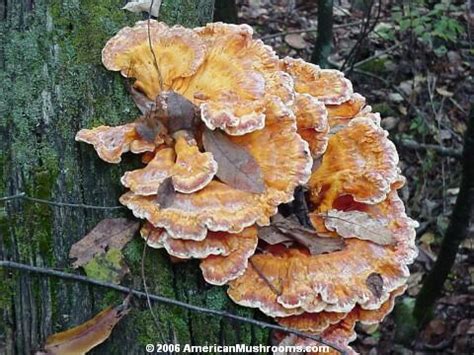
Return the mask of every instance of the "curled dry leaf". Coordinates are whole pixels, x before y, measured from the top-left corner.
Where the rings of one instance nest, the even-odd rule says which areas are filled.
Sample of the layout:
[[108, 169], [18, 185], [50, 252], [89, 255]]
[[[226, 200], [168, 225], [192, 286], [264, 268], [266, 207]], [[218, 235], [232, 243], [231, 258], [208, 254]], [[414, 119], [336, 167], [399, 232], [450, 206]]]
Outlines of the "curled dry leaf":
[[355, 238], [363, 240], [367, 240], [382, 245], [388, 245], [394, 243], [394, 238], [392, 232], [379, 220], [372, 217], [367, 213], [359, 211], [348, 211], [346, 212], [333, 209], [321, 214], [325, 221], [325, 225], [329, 230], [338, 232], [336, 233], [345, 238]]
[[144, 115], [154, 110], [156, 106], [154, 101], [150, 99], [144, 94], [132, 86], [129, 89], [132, 98], [137, 107], [143, 115]]
[[382, 276], [378, 273], [371, 273], [367, 278], [366, 283], [371, 292], [378, 298], [382, 297], [383, 291], [383, 285], [384, 285]]
[[[126, 4], [122, 9], [127, 10], [131, 12], [146, 12], [150, 13], [153, 17], [158, 17], [161, 5], [161, 0], [140, 0], [136, 1], [131, 1]], [[152, 4], [153, 1], [153, 6]], [[150, 10], [151, 7], [151, 12]]]
[[315, 255], [342, 250], [345, 244], [342, 238], [336, 237], [322, 237], [317, 234], [315, 230], [304, 227], [299, 222], [296, 216], [293, 215], [288, 218], [284, 218], [282, 215], [278, 214], [273, 217], [271, 226], [285, 236], [298, 243], [306, 247], [310, 251], [311, 255]]
[[248, 151], [243, 147], [230, 141], [225, 134], [219, 131], [204, 130], [203, 135], [203, 143], [205, 150], [213, 154], [214, 159], [218, 165], [218, 169], [216, 175], [221, 181], [234, 188], [244, 191], [255, 193], [263, 193], [265, 189], [263, 175], [260, 167], [256, 161]]
[[96, 256], [99, 255], [105, 254], [107, 250], [114, 248], [121, 250], [132, 238], [139, 228], [139, 223], [125, 218], [115, 218], [111, 219], [105, 219], [100, 222], [84, 237], [73, 245], [70, 250], [69, 257], [77, 259], [73, 263], [73, 267], [77, 268], [87, 263]]
[[102, 311], [91, 319], [80, 325], [62, 332], [51, 335], [47, 339], [44, 347], [44, 351], [37, 354], [57, 355], [80, 355], [85, 354], [93, 348], [106, 340], [110, 335], [114, 326], [130, 311], [129, 297], [127, 297], [122, 304], [114, 308], [109, 307]]
[[156, 203], [161, 207], [159, 208], [164, 209], [172, 205], [176, 195], [176, 193], [175, 189], [173, 185], [172, 179], [173, 178], [169, 177], [164, 180], [163, 181], [160, 185], [157, 192]]

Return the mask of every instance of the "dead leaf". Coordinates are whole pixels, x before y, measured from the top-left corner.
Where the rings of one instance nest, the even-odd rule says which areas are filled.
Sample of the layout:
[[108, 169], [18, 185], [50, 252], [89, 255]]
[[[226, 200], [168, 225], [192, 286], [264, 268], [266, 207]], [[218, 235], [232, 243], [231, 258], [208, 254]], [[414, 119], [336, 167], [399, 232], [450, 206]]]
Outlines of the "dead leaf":
[[[300, 224], [296, 216], [292, 215], [288, 219], [279, 214], [277, 214], [272, 218], [272, 222], [269, 228], [272, 228], [270, 240], [274, 242], [279, 238], [282, 239], [285, 237], [291, 241], [296, 242], [306, 247], [312, 255], [317, 255], [342, 250], [345, 244], [342, 238], [338, 237], [322, 237], [318, 235], [315, 230], [306, 228]], [[268, 234], [262, 237], [259, 230], [258, 236], [263, 239], [269, 236], [268, 231], [264, 232]]]
[[44, 348], [44, 354], [53, 355], [80, 355], [84, 354], [103, 342], [109, 337], [114, 327], [130, 310], [129, 297], [127, 297], [122, 304], [114, 308], [109, 307], [102, 311], [91, 319], [80, 325], [62, 332], [51, 335], [47, 338]]
[[371, 241], [377, 244], [384, 245], [392, 244], [394, 241], [393, 235], [389, 229], [383, 225], [383, 223], [364, 212], [358, 211], [348, 211], [330, 210], [320, 215], [325, 219], [325, 225], [329, 230], [338, 232], [336, 233], [345, 238], [354, 238]]
[[194, 132], [197, 126], [200, 122], [199, 108], [183, 96], [173, 91], [167, 91], [169, 92], [164, 92], [159, 95], [156, 100], [156, 108], [159, 113], [159, 117], [163, 116], [164, 122], [170, 134], [183, 130]]
[[135, 120], [136, 126], [136, 131], [140, 137], [148, 142], [153, 143], [157, 142], [157, 136], [166, 136], [167, 131], [163, 124], [159, 119], [156, 114], [151, 112], [144, 115]]
[[376, 273], [372, 273], [367, 277], [366, 281], [366, 285], [374, 295], [378, 298], [380, 298], [382, 294], [383, 290], [383, 280], [380, 274]]
[[150, 99], [144, 94], [138, 90], [133, 87], [130, 87], [129, 89], [131, 96], [137, 107], [143, 115], [144, 115], [154, 110], [156, 105], [154, 101]]
[[73, 264], [73, 268], [77, 268], [85, 264], [97, 255], [105, 254], [108, 249], [113, 248], [121, 250], [132, 238], [139, 228], [139, 223], [125, 218], [114, 218], [112, 219], [105, 219], [100, 222], [84, 237], [72, 246], [69, 255], [70, 258], [76, 258]]
[[217, 130], [213, 131], [205, 129], [203, 133], [203, 143], [205, 150], [212, 153], [214, 158], [218, 165], [218, 169], [216, 176], [223, 182], [234, 188], [254, 193], [260, 193], [264, 192], [265, 188], [262, 172], [259, 165], [246, 149], [232, 142], [225, 134]]
[[454, 93], [449, 91], [445, 88], [441, 87], [437, 88], [436, 87], [436, 92], [440, 95], [446, 97], [453, 97], [454, 95]]
[[270, 245], [274, 245], [284, 243], [293, 242], [293, 238], [289, 237], [279, 230], [277, 227], [270, 225], [271, 226], [267, 226], [258, 228], [258, 238], [264, 241]]
[[[162, 0], [154, 0], [152, 8], [151, 6], [153, 2], [150, 0], [139, 0], [137, 1], [133, 1], [129, 2], [122, 8], [131, 12], [146, 12], [150, 13], [153, 17], [158, 17], [159, 15], [160, 8]], [[150, 12], [150, 6], [151, 10]]]
[[173, 185], [171, 177], [168, 177], [161, 183], [158, 189], [156, 201], [162, 210], [170, 206], [173, 202], [176, 195], [176, 192]]
[[307, 43], [303, 38], [301, 34], [300, 34], [294, 33], [296, 34], [289, 34], [284, 37], [285, 42], [291, 47], [295, 49], [303, 49], [307, 47]]
[[86, 264], [83, 267], [88, 277], [97, 280], [111, 282], [117, 284], [119, 284], [123, 277], [130, 272], [128, 267], [125, 262], [123, 254], [118, 248], [110, 248], [105, 255], [97, 255]]

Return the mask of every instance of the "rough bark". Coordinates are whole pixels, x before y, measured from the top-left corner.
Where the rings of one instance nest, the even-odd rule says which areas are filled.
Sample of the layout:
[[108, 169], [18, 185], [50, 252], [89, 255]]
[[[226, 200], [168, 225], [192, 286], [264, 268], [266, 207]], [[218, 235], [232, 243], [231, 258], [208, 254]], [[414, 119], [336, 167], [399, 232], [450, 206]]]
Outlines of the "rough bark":
[[311, 58], [311, 62], [318, 65], [322, 68], [329, 68], [328, 58], [331, 52], [333, 35], [333, 0], [318, 0], [318, 24], [317, 39]]
[[424, 280], [423, 285], [417, 297], [414, 311], [414, 315], [419, 325], [423, 324], [431, 318], [433, 306], [436, 300], [441, 294], [444, 284], [453, 265], [461, 242], [465, 239], [468, 234], [469, 227], [472, 222], [474, 206], [474, 165], [472, 160], [474, 156], [474, 105], [472, 105], [468, 124], [468, 128], [465, 134], [462, 160], [463, 168], [461, 185], [451, 217], [450, 222], [444, 236], [437, 259], [433, 267]]
[[[112, 125], [129, 121], [138, 114], [126, 90], [123, 79], [119, 74], [106, 71], [101, 64], [101, 50], [107, 39], [125, 25], [131, 25], [143, 16], [119, 10], [125, 1], [113, 0], [2, 0], [0, 4], [1, 32], [0, 55], [0, 79], [2, 90], [0, 96], [0, 197], [21, 192], [43, 199], [101, 205], [117, 205], [122, 189], [118, 179], [126, 166], [130, 167], [136, 159], [125, 157], [123, 165], [115, 166], [101, 162], [90, 145], [75, 143], [74, 136], [79, 129], [104, 124]], [[0, 353], [4, 350], [6, 354], [29, 354], [40, 347], [47, 335], [81, 323], [106, 306], [120, 302], [123, 296], [114, 292], [62, 280], [0, 270]], [[25, 201], [0, 202], [0, 258], [36, 265], [70, 270], [71, 264], [67, 257], [70, 247], [103, 218], [114, 216], [131, 216], [125, 211], [105, 211], [40, 205]], [[149, 250], [145, 264], [149, 291], [200, 305], [226, 310], [253, 317], [253, 311], [234, 306], [225, 293], [225, 288], [205, 285], [196, 262], [172, 265], [164, 252]], [[157, 307], [165, 342], [203, 344], [266, 343], [268, 334], [263, 330], [190, 313], [174, 307]], [[118, 326], [109, 340], [94, 350], [98, 354], [143, 354], [145, 344], [162, 342], [150, 313], [142, 303], [137, 303], [135, 308]], [[204, 24], [212, 19], [213, 0], [167, 0], [162, 6], [162, 19], [171, 24], [178, 23], [188, 26]], [[132, 273], [124, 283], [141, 289], [140, 265], [143, 242], [137, 238], [126, 247], [125, 254]]]

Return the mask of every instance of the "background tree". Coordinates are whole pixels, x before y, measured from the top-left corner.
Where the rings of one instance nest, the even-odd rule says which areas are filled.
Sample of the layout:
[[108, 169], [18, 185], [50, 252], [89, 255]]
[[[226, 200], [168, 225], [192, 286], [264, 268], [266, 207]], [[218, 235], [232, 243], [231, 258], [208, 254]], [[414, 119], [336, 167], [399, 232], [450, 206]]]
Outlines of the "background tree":
[[[133, 120], [139, 115], [127, 91], [124, 78], [116, 73], [109, 72], [101, 65], [101, 50], [107, 40], [121, 28], [143, 18], [142, 15], [122, 11], [123, 0], [48, 1], [9, 0], [0, 4], [1, 32], [0, 77], [4, 90], [0, 97], [0, 196], [13, 195], [22, 192], [37, 198], [106, 206], [116, 206], [123, 189], [118, 180], [128, 165], [113, 166], [102, 162], [91, 147], [73, 140], [78, 129], [104, 124], [115, 125]], [[47, 335], [81, 323], [106, 306], [122, 302], [122, 294], [74, 282], [0, 269], [0, 353], [2, 349], [1, 338], [5, 339], [4, 349], [6, 354], [28, 354], [39, 348]], [[70, 247], [105, 217], [131, 216], [126, 210], [98, 210], [36, 204], [25, 200], [0, 201], [0, 259], [70, 271], [71, 261], [67, 259]], [[117, 326], [109, 340], [93, 351], [98, 354], [143, 353], [145, 343], [169, 342], [203, 344], [223, 343], [230, 344], [239, 343], [258, 344], [267, 342], [267, 333], [259, 329], [192, 313], [173, 307], [156, 306], [155, 311], [159, 317], [162, 339], [149, 311], [142, 302], [137, 302], [129, 315]], [[165, 253], [148, 249], [145, 267], [149, 291], [192, 303], [253, 317], [253, 310], [237, 308], [228, 298], [223, 287], [212, 287], [204, 283], [197, 262], [171, 264]], [[164, 0], [160, 18], [170, 24], [179, 23], [186, 26], [196, 26], [212, 21], [213, 0]], [[132, 274], [122, 283], [141, 289], [140, 271], [143, 242], [137, 238], [123, 250]]]
[[414, 311], [414, 315], [419, 325], [421, 325], [432, 318], [432, 309], [436, 300], [441, 294], [443, 290], [444, 284], [454, 264], [457, 252], [461, 243], [466, 237], [472, 221], [474, 206], [474, 164], [471, 163], [474, 156], [474, 106], [471, 107], [467, 130], [465, 134], [462, 160], [463, 168], [461, 184], [454, 208], [435, 263], [423, 282], [421, 290], [417, 297]]
[[328, 58], [331, 52], [333, 35], [333, 0], [318, 0], [318, 25], [317, 38], [315, 46], [311, 56], [311, 62], [318, 65], [322, 68], [329, 68]]
[[238, 12], [236, 2], [235, 0], [215, 0], [214, 21], [221, 21], [227, 23], [238, 23]]

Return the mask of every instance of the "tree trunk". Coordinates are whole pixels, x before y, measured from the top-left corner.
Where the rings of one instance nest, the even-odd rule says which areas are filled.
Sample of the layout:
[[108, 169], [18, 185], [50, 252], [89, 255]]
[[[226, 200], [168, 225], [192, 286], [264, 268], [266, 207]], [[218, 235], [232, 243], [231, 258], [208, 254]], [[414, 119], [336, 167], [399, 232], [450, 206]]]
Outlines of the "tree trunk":
[[318, 24], [317, 39], [311, 58], [311, 62], [318, 65], [322, 68], [329, 68], [330, 66], [328, 59], [332, 49], [333, 31], [333, 0], [318, 0]]
[[460, 188], [449, 224], [442, 242], [435, 264], [424, 280], [423, 285], [417, 297], [414, 311], [414, 315], [419, 325], [422, 325], [432, 318], [432, 308], [436, 300], [441, 294], [444, 284], [453, 265], [461, 242], [465, 239], [468, 234], [469, 227], [472, 221], [474, 206], [474, 165], [472, 160], [474, 156], [474, 105], [471, 105], [468, 128], [465, 134], [463, 154], [462, 160], [463, 168], [462, 179]]
[[237, 9], [236, 0], [215, 0], [215, 4], [214, 19], [215, 22], [221, 21], [227, 23], [234, 23], [234, 24], [238, 23], [238, 11]]
[[[0, 76], [3, 91], [0, 96], [0, 197], [24, 192], [30, 196], [57, 201], [104, 205], [117, 205], [122, 189], [119, 178], [127, 166], [138, 159], [126, 156], [123, 164], [116, 166], [102, 162], [90, 145], [74, 142], [77, 130], [102, 124], [115, 125], [133, 120], [138, 114], [127, 92], [123, 78], [117, 73], [108, 72], [101, 64], [101, 50], [107, 40], [121, 28], [143, 18], [141, 14], [134, 14], [121, 10], [124, 0], [3, 0], [0, 4], [1, 31]], [[64, 280], [0, 269], [0, 353], [27, 355], [38, 349], [48, 335], [84, 322], [106, 306], [121, 302], [123, 295], [112, 291]], [[0, 201], [0, 258], [38, 266], [51, 267], [71, 271], [71, 263], [68, 259], [69, 248], [105, 217], [130, 216], [126, 211], [95, 210], [35, 204], [25, 200]], [[144, 344], [163, 342], [202, 344], [267, 343], [268, 333], [263, 330], [197, 314], [174, 307], [155, 305], [165, 339], [161, 339], [149, 311], [142, 302], [138, 302], [128, 316], [121, 321], [107, 341], [93, 351], [98, 354], [144, 354]], [[254, 311], [235, 306], [226, 295], [224, 287], [212, 287], [204, 283], [197, 262], [171, 264], [165, 252], [149, 249], [145, 264], [149, 291], [199, 305], [228, 311], [251, 317]], [[188, 26], [202, 25], [212, 19], [213, 0], [165, 0], [162, 9], [162, 19], [170, 24], [178, 23]], [[132, 274], [122, 283], [141, 289], [140, 266], [143, 243], [138, 237], [123, 250]]]

